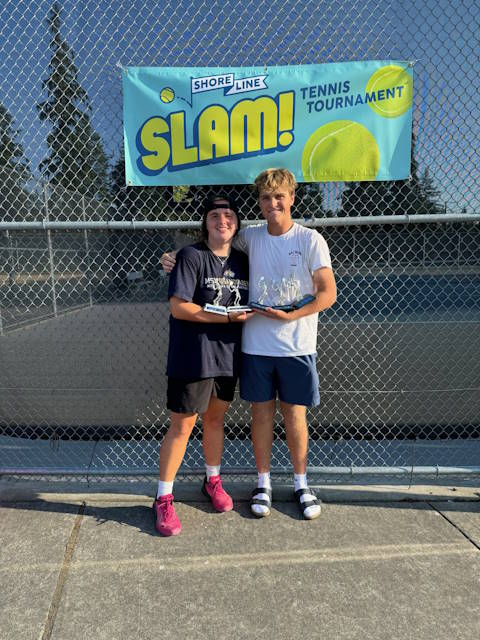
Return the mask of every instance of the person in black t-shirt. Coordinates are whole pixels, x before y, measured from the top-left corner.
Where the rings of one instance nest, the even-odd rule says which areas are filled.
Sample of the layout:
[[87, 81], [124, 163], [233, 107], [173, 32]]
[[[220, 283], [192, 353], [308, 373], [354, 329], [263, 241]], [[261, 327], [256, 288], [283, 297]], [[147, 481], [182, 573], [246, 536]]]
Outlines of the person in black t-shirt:
[[223, 423], [225, 413], [233, 397], [239, 371], [242, 323], [252, 314], [245, 312], [229, 312], [226, 316], [204, 310], [204, 304], [228, 306], [245, 305], [248, 301], [248, 260], [245, 254], [232, 248], [232, 241], [240, 226], [239, 212], [232, 198], [219, 196], [207, 199], [204, 205], [202, 228], [203, 241], [183, 248], [177, 255], [177, 261], [169, 282], [169, 297], [171, 314], [167, 371], [167, 406], [171, 413], [171, 424], [160, 448], [158, 492], [153, 505], [156, 529], [163, 536], [180, 534], [181, 526], [173, 505], [173, 482], [184, 456], [187, 444], [198, 414], [202, 415], [203, 433], [203, 445], [206, 467], [202, 490], [210, 499], [215, 509], [222, 512], [233, 509], [232, 499], [221, 486], [220, 469], [224, 438]]

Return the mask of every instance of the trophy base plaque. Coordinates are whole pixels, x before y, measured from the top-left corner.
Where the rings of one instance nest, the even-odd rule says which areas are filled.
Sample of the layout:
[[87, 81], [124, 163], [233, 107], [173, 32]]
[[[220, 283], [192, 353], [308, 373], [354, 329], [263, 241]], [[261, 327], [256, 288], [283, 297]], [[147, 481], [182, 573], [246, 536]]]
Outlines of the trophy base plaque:
[[227, 312], [237, 313], [244, 312], [251, 312], [252, 308], [248, 305], [235, 305], [227, 307]]
[[234, 313], [247, 312], [251, 312], [252, 308], [248, 305], [236, 305], [227, 307], [222, 305], [217, 305], [206, 303], [203, 308], [206, 312], [219, 314], [226, 316], [230, 312]]
[[282, 305], [267, 305], [257, 302], [249, 302], [249, 306], [251, 309], [264, 310], [271, 308], [277, 310], [281, 310], [286, 312], [290, 312], [301, 308], [316, 299], [313, 295], [307, 294], [300, 299], [290, 304]]
[[304, 296], [300, 299], [301, 300], [295, 301], [292, 305], [294, 309], [299, 309], [306, 305], [307, 304], [315, 300], [315, 296], [311, 295], [312, 294], [308, 294]]
[[266, 305], [261, 303], [255, 302], [249, 302], [249, 306], [253, 309], [260, 310], [265, 310], [268, 308], [279, 310], [287, 311], [293, 311], [294, 307], [291, 305]]
[[227, 307], [220, 305], [208, 304], [208, 303], [203, 306], [204, 311], [211, 313], [219, 314], [224, 316], [228, 315]]

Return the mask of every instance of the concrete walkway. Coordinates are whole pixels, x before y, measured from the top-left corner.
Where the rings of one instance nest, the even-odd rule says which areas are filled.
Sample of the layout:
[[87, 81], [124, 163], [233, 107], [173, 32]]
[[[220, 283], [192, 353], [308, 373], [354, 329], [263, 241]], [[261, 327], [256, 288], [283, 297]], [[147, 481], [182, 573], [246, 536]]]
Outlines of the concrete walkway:
[[480, 488], [473, 483], [407, 487], [367, 485], [319, 486], [317, 492], [324, 501], [322, 517], [312, 523], [301, 520], [291, 499], [291, 488], [274, 485], [274, 507], [270, 518], [257, 520], [249, 515], [248, 498], [251, 486], [229, 485], [236, 504], [233, 513], [215, 514], [196, 485], [177, 485], [176, 505], [184, 529], [179, 537], [164, 539], [155, 534], [151, 511], [153, 483], [34, 483], [0, 479], [0, 638], [5, 640], [134, 639], [240, 640], [258, 638], [281, 640], [337, 639], [386, 640], [394, 639], [473, 640], [480, 638]]

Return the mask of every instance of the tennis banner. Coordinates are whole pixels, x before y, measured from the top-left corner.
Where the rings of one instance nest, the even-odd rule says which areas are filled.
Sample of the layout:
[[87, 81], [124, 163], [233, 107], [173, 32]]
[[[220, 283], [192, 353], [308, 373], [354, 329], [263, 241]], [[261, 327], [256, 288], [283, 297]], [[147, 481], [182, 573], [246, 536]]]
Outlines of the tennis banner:
[[228, 184], [252, 183], [257, 174], [270, 167], [285, 167], [291, 170], [299, 182], [398, 180], [408, 178], [410, 171], [413, 84], [413, 65], [404, 61], [366, 61], [298, 66], [219, 68], [179, 68], [127, 67], [123, 69], [124, 127], [126, 183], [133, 186]]

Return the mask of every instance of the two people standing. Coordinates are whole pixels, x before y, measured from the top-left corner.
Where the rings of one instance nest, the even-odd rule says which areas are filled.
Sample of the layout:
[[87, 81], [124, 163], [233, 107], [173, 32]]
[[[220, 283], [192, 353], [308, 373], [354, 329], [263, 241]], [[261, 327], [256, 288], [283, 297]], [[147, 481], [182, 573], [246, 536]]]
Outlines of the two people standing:
[[[287, 169], [270, 169], [261, 173], [254, 182], [261, 212], [266, 224], [241, 229], [234, 246], [245, 251], [249, 259], [249, 301], [262, 301], [263, 308], [252, 314], [241, 314], [233, 320], [244, 325], [241, 350], [240, 397], [252, 403], [252, 440], [258, 475], [257, 485], [252, 493], [251, 510], [257, 518], [270, 515], [272, 492], [270, 476], [270, 461], [273, 442], [274, 416], [277, 396], [284, 421], [287, 441], [294, 473], [294, 495], [303, 517], [310, 520], [319, 516], [321, 509], [320, 502], [308, 486], [306, 474], [308, 445], [308, 429], [306, 419], [306, 408], [319, 404], [318, 379], [315, 363], [318, 313], [332, 306], [336, 300], [336, 287], [327, 244], [319, 232], [301, 226], [292, 220], [291, 210], [295, 197], [295, 177]], [[299, 298], [311, 294], [311, 301], [290, 312], [275, 308], [278, 291], [288, 291]], [[175, 263], [175, 255], [163, 254], [162, 264], [168, 271]], [[160, 453], [160, 479], [162, 476], [162, 461], [165, 440]], [[175, 281], [179, 267], [177, 263], [172, 274]], [[210, 496], [206, 479], [203, 488]], [[175, 313], [169, 289], [172, 315]], [[184, 262], [180, 251], [177, 262]], [[189, 322], [197, 322], [191, 315]]]

